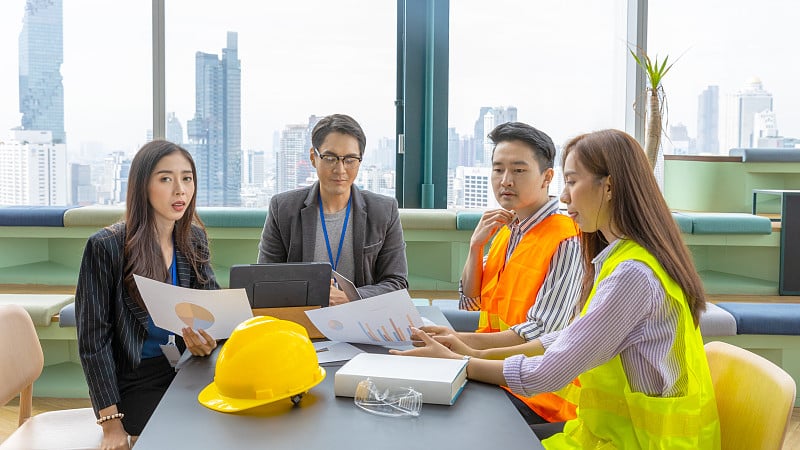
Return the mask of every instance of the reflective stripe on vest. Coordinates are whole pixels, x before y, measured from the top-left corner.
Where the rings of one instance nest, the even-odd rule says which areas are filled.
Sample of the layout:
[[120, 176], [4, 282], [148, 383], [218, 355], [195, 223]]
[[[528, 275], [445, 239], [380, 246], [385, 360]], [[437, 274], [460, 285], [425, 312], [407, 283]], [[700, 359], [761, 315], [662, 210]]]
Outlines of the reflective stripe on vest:
[[502, 227], [492, 242], [483, 271], [481, 286], [481, 312], [477, 332], [492, 332], [503, 331], [514, 325], [525, 322], [527, 318], [527, 313], [534, 303], [549, 268], [552, 257], [563, 240], [577, 235], [578, 231], [574, 221], [570, 218], [561, 214], [552, 214], [544, 219], [524, 235], [507, 262], [505, 260], [510, 234], [508, 227]]
[[579, 376], [582, 385], [577, 418], [566, 423], [564, 432], [542, 441], [547, 449], [561, 448], [626, 449], [716, 449], [720, 448], [719, 422], [711, 379], [700, 332], [694, 325], [684, 294], [679, 285], [667, 275], [664, 269], [652, 255], [634, 241], [624, 240], [618, 244], [602, 267], [582, 312], [585, 315], [598, 284], [624, 260], [637, 260], [647, 265], [659, 279], [666, 293], [665, 301], [678, 312], [678, 320], [673, 357], [684, 371], [681, 375], [687, 385], [685, 394], [679, 397], [655, 397], [631, 391], [619, 356]]

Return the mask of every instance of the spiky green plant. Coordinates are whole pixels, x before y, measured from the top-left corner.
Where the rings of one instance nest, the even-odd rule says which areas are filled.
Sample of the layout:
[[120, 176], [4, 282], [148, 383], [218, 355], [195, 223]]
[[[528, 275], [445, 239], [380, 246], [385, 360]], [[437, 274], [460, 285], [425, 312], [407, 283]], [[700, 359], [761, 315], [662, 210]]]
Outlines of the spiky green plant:
[[648, 97], [647, 123], [645, 141], [645, 148], [646, 155], [653, 169], [656, 163], [662, 134], [662, 121], [665, 116], [666, 108], [666, 98], [662, 82], [663, 78], [669, 71], [674, 63], [668, 65], [669, 56], [664, 57], [663, 61], [659, 62], [657, 55], [653, 60], [643, 51], [641, 51], [641, 59], [631, 48], [629, 50], [635, 61], [644, 71], [648, 81], [647, 91]]

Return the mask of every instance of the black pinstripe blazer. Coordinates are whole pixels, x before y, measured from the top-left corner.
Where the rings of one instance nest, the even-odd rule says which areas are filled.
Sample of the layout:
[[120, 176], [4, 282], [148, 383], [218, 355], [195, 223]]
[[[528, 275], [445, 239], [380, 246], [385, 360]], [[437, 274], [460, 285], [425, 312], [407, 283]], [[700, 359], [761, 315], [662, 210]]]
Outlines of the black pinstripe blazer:
[[[147, 335], [147, 322], [148, 314], [128, 293], [123, 282], [123, 251], [125, 239], [125, 223], [117, 223], [94, 234], [88, 240], [81, 263], [75, 298], [79, 354], [89, 389], [90, 396], [96, 415], [99, 410], [118, 403], [120, 399], [117, 382], [118, 374], [125, 373], [140, 365], [141, 351]], [[179, 286], [197, 289], [220, 289], [209, 263], [202, 268], [209, 282], [203, 285], [198, 281], [187, 259], [181, 252], [176, 251], [176, 260]], [[192, 226], [193, 239], [202, 255], [208, 256], [208, 244], [206, 234], [198, 227]], [[180, 346], [184, 345], [181, 338], [177, 336]]]

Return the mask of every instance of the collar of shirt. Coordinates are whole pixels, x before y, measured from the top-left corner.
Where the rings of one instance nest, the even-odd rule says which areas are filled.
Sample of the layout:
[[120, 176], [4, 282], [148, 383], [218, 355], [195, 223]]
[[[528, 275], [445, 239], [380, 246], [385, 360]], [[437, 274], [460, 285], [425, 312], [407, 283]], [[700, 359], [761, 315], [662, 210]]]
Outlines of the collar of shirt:
[[607, 260], [613, 251], [613, 250], [622, 240], [622, 238], [617, 238], [608, 244], [598, 255], [593, 258], [592, 263], [595, 269], [595, 280], [599, 273], [603, 263]]
[[523, 235], [526, 233], [547, 217], [558, 212], [558, 200], [554, 198], [547, 202], [538, 210], [527, 218], [520, 220], [518, 216], [512, 223], [508, 225], [512, 235], [517, 234]]

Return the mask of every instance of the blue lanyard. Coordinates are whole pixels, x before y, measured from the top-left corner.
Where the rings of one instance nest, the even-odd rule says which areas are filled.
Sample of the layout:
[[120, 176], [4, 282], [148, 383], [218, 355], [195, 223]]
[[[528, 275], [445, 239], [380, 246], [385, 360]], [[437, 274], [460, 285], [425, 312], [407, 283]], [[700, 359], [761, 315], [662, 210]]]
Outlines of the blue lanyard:
[[175, 244], [173, 239], [173, 259], [172, 264], [170, 268], [171, 271], [172, 285], [178, 286], [177, 272], [177, 254]]
[[342, 228], [335, 263], [330, 244], [326, 225], [325, 221], [321, 195], [318, 194], [318, 201], [319, 205], [320, 219], [330, 262], [334, 270], [336, 270], [340, 258], [349, 218], [350, 215], [352, 195], [348, 201], [346, 209], [346, 214]]

